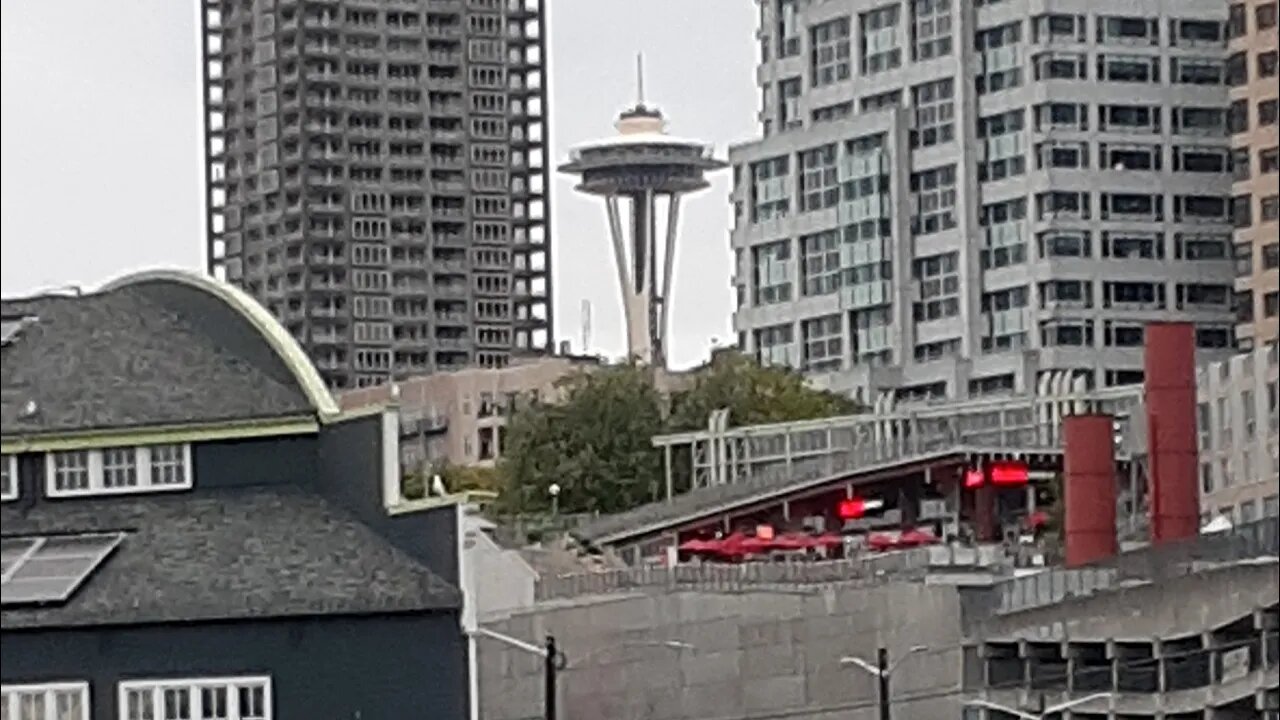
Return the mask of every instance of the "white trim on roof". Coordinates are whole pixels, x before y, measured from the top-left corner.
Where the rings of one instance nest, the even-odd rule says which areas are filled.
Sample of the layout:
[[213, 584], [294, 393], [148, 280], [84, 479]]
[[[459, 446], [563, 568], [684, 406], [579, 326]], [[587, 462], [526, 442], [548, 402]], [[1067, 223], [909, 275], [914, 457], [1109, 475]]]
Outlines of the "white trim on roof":
[[181, 284], [201, 290], [220, 299], [235, 310], [254, 326], [289, 369], [318, 413], [326, 418], [337, 416], [339, 408], [321, 377], [298, 342], [267, 309], [239, 288], [211, 277], [190, 271], [166, 269], [157, 269], [128, 274], [104, 284], [100, 291], [108, 291], [131, 285], [157, 281]]

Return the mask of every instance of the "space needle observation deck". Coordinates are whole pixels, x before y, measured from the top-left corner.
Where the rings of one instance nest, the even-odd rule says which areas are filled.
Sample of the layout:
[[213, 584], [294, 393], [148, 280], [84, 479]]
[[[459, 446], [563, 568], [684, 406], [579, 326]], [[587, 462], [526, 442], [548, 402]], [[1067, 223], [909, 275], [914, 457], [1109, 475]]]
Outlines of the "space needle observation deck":
[[[559, 166], [559, 172], [580, 176], [577, 191], [604, 198], [615, 263], [623, 298], [629, 359], [664, 369], [667, 359], [668, 310], [675, 262], [681, 196], [710, 187], [705, 173], [727, 167], [727, 163], [714, 157], [711, 144], [666, 134], [666, 121], [661, 111], [644, 103], [642, 70], [638, 61], [638, 98], [635, 106], [622, 112], [615, 123], [618, 135], [576, 146], [570, 153], [569, 161]], [[665, 214], [665, 240], [660, 263], [656, 235], [659, 213]]]

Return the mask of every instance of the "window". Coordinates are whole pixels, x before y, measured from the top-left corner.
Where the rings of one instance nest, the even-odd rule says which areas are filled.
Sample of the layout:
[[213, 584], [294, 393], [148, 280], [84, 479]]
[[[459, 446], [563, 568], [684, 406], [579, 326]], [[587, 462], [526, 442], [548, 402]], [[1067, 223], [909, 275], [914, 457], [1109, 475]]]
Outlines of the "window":
[[1278, 59], [1278, 55], [1277, 51], [1270, 51], [1258, 54], [1256, 59], [1258, 76], [1262, 78], [1270, 78], [1277, 76]]
[[119, 687], [119, 715], [123, 718], [143, 720], [194, 720], [199, 719], [236, 720], [271, 720], [273, 716], [270, 678], [264, 677], [120, 682]]
[[1280, 117], [1280, 100], [1275, 99], [1260, 101], [1257, 106], [1257, 117], [1258, 125], [1263, 127], [1267, 126], [1276, 125]]
[[17, 455], [3, 453], [0, 457], [0, 500], [13, 500], [19, 496]]
[[164, 444], [97, 450], [63, 451], [51, 452], [46, 457], [46, 491], [50, 497], [65, 497], [183, 489], [190, 488], [192, 484], [190, 445], [182, 444]]
[[911, 142], [913, 147], [926, 147], [948, 143], [954, 138], [954, 84], [952, 79], [949, 78], [915, 86], [911, 89], [915, 119], [915, 126], [911, 132]]
[[806, 370], [813, 372], [822, 372], [839, 370], [841, 365], [843, 342], [843, 332], [840, 315], [830, 315], [803, 321], [802, 326], [804, 345], [803, 365]]
[[833, 207], [838, 203], [840, 193], [837, 174], [836, 145], [830, 144], [800, 152], [800, 190], [801, 210], [806, 212]]
[[1277, 173], [1280, 169], [1280, 147], [1272, 146], [1273, 147], [1261, 149], [1258, 153], [1258, 157], [1259, 173], [1264, 175]]
[[814, 234], [801, 237], [802, 253], [803, 293], [808, 296], [824, 295], [836, 292], [840, 286], [841, 263], [840, 232], [835, 230], [828, 230]]
[[898, 44], [898, 34], [897, 29], [900, 23], [900, 6], [896, 3], [860, 14], [861, 48], [861, 74], [869, 75], [896, 69], [902, 65], [902, 52]]
[[1260, 199], [1259, 206], [1259, 216], [1261, 222], [1274, 222], [1280, 219], [1280, 196], [1274, 195], [1270, 195]]
[[833, 84], [849, 79], [851, 75], [850, 22], [849, 18], [839, 18], [814, 26], [811, 30], [811, 83], [815, 88]]
[[951, 35], [952, 21], [950, 12], [951, 0], [912, 0], [913, 29], [913, 54], [915, 60], [922, 61], [951, 55], [953, 42]]
[[754, 294], [754, 304], [763, 305], [787, 302], [792, 299], [792, 288], [791, 275], [792, 267], [790, 241], [783, 240], [770, 243], [752, 248], [752, 260], [755, 283]]
[[89, 720], [89, 685], [84, 682], [64, 682], [35, 685], [5, 685], [0, 688], [0, 711], [6, 720]]
[[1255, 9], [1255, 30], [1260, 31], [1272, 28], [1277, 25], [1277, 14], [1278, 2], [1271, 2], [1258, 5]]
[[912, 264], [912, 275], [917, 284], [920, 301], [914, 303], [913, 313], [915, 321], [929, 321], [959, 315], [959, 280], [957, 272], [958, 255], [954, 252], [915, 259]]
[[955, 165], [950, 165], [911, 174], [910, 189], [913, 197], [914, 211], [912, 219], [912, 232], [916, 235], [927, 235], [947, 230], [955, 227], [956, 184]]
[[1146, 83], [1160, 83], [1159, 58], [1145, 56], [1099, 55], [1097, 59], [1097, 79], [1113, 82]]

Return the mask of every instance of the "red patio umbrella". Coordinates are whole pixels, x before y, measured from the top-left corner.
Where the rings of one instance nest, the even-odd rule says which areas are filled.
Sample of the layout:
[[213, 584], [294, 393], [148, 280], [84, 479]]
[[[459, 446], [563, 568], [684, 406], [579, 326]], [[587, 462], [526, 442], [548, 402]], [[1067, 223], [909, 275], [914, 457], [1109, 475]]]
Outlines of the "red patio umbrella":
[[702, 554], [711, 553], [717, 551], [719, 547], [719, 541], [713, 539], [693, 538], [679, 545], [678, 549], [683, 552], [687, 552], [697, 554]]
[[887, 533], [869, 533], [865, 539], [865, 545], [870, 549], [876, 551], [884, 551], [892, 549], [897, 546], [898, 542], [897, 538]]
[[902, 533], [898, 540], [897, 545], [900, 547], [917, 547], [934, 544], [939, 542], [938, 538], [930, 532], [926, 530], [916, 529], [911, 529]]

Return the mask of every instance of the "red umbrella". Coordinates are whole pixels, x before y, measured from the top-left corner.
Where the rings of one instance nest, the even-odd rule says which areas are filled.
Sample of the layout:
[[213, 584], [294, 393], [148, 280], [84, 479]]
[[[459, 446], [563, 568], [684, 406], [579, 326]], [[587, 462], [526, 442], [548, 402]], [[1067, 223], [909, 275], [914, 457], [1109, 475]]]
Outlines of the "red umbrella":
[[886, 533], [871, 533], [866, 536], [865, 543], [868, 548], [877, 551], [884, 551], [894, 547], [898, 544], [898, 539], [891, 535]]
[[831, 549], [841, 548], [844, 544], [844, 537], [837, 533], [827, 533], [811, 539], [816, 546]]
[[778, 537], [774, 543], [775, 547], [780, 550], [804, 550], [818, 546], [816, 538], [799, 533], [789, 533]]
[[679, 551], [694, 553], [708, 553], [716, 551], [719, 547], [719, 542], [712, 539], [693, 538], [678, 546]]

